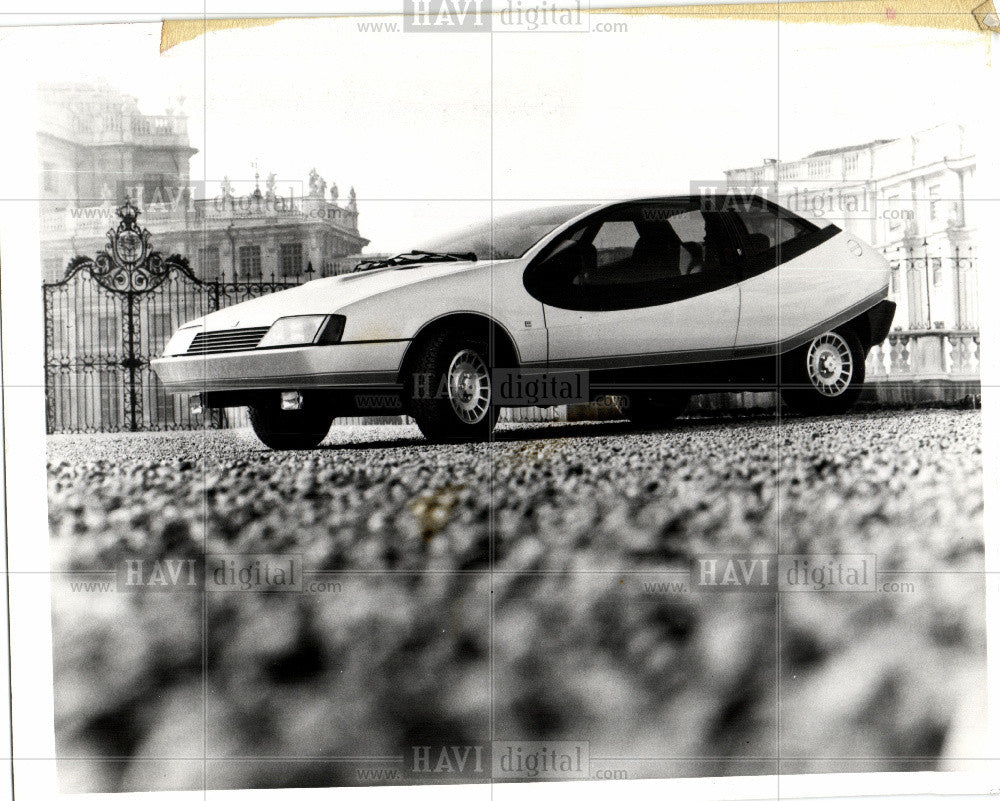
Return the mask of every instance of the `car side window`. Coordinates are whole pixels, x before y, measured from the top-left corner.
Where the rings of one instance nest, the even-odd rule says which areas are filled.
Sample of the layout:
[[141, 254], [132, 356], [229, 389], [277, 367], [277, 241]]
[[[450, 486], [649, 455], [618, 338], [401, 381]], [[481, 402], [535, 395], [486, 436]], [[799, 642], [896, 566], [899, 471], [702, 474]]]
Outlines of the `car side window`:
[[615, 264], [621, 264], [625, 262], [631, 257], [639, 237], [635, 224], [630, 220], [611, 220], [603, 223], [592, 241], [596, 250], [596, 266], [600, 268]]
[[809, 231], [803, 220], [784, 215], [765, 207], [754, 207], [738, 213], [746, 229], [748, 237], [747, 252], [750, 257], [778, 247]]
[[732, 259], [729, 237], [724, 232], [724, 225], [720, 215], [703, 212], [699, 210], [691, 210], [671, 217], [669, 221], [682, 244], [679, 272], [683, 275], [689, 276], [707, 273], [720, 273]]
[[744, 244], [744, 254], [741, 265], [742, 278], [747, 279], [772, 269], [785, 262], [802, 255], [840, 231], [839, 227], [832, 225], [821, 228], [789, 211], [773, 206], [756, 203], [751, 207], [735, 211], [732, 217]]
[[692, 208], [690, 204], [664, 204], [646, 203], [618, 207], [586, 221], [540, 255], [525, 273], [525, 286], [532, 295], [550, 305], [578, 310], [608, 310], [638, 308], [675, 302], [724, 287], [736, 282], [734, 246], [721, 213]]

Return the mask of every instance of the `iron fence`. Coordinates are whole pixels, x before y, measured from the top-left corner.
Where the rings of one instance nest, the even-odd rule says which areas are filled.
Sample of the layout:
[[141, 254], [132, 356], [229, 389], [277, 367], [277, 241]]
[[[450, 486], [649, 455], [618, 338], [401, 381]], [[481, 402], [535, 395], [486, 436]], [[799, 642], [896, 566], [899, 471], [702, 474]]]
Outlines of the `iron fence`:
[[898, 246], [882, 250], [891, 267], [891, 295], [899, 304], [896, 316], [897, 325], [906, 330], [955, 329], [961, 331], [979, 330], [979, 302], [977, 257], [975, 249], [971, 246], [946, 249], [929, 247], [926, 241], [910, 247]]
[[227, 418], [217, 411], [203, 418], [192, 416], [187, 397], [167, 394], [149, 363], [162, 352], [173, 331], [186, 321], [234, 304], [299, 285], [299, 278], [234, 281], [203, 281], [193, 274], [185, 257], [175, 255], [166, 257], [151, 249], [150, 233], [137, 224], [138, 211], [127, 201], [117, 211], [120, 223], [108, 233], [108, 245], [93, 258], [78, 256], [70, 261], [63, 279], [43, 285], [47, 433], [164, 430], [227, 426]]

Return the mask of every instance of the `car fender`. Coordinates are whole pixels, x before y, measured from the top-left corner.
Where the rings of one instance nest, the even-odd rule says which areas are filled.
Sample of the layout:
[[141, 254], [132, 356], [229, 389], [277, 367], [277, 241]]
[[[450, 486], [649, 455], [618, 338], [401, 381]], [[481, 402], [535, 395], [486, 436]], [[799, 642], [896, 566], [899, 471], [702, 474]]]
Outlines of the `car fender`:
[[451, 315], [474, 314], [494, 322], [511, 337], [520, 364], [544, 364], [548, 354], [543, 305], [525, 291], [522, 279], [525, 262], [520, 259], [474, 267], [460, 272], [430, 277], [420, 282], [386, 290], [341, 307], [336, 312], [347, 317], [342, 341], [414, 340], [429, 324]]
[[878, 304], [888, 296], [890, 269], [885, 259], [876, 251], [848, 232], [842, 231], [819, 245], [762, 273], [740, 282], [741, 306], [736, 348], [738, 355], [761, 355], [766, 352], [784, 352], [800, 345], [803, 340], [856, 318]]

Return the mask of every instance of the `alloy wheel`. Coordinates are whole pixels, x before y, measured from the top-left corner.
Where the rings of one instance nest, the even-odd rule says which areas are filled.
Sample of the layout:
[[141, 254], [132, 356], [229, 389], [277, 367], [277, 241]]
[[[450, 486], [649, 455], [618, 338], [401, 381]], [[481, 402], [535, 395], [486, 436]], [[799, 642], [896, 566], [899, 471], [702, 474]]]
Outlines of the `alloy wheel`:
[[816, 389], [825, 396], [834, 397], [841, 395], [850, 385], [854, 367], [852, 354], [848, 343], [839, 333], [827, 332], [813, 340], [807, 352], [806, 363], [808, 377]]
[[476, 424], [483, 420], [490, 408], [491, 394], [490, 376], [486, 363], [476, 351], [469, 349], [462, 349], [452, 360], [448, 368], [447, 381], [448, 398], [453, 410], [462, 421], [468, 424]]

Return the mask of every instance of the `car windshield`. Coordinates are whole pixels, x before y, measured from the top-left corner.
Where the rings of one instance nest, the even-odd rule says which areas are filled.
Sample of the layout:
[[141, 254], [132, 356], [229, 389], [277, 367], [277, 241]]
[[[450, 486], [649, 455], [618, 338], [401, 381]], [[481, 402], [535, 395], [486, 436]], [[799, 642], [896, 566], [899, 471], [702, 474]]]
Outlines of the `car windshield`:
[[445, 253], [474, 253], [479, 260], [492, 259], [519, 258], [548, 233], [569, 220], [592, 208], [596, 204], [572, 204], [518, 212], [495, 217], [452, 233], [421, 244], [418, 250]]

